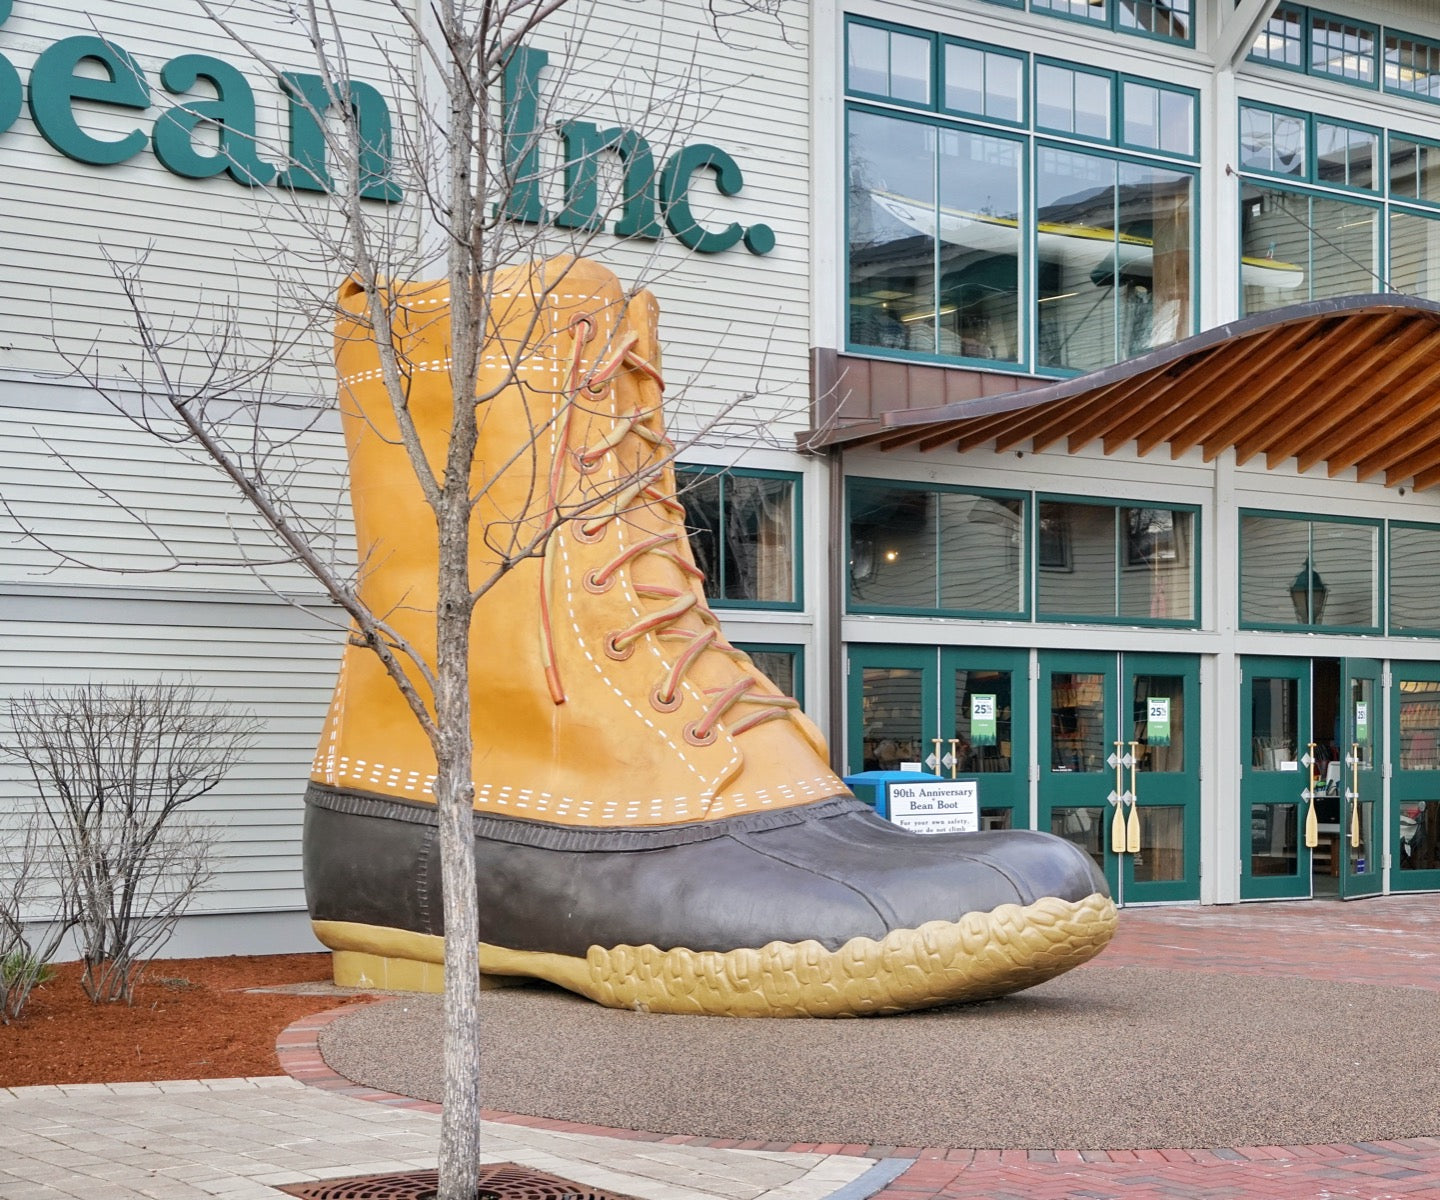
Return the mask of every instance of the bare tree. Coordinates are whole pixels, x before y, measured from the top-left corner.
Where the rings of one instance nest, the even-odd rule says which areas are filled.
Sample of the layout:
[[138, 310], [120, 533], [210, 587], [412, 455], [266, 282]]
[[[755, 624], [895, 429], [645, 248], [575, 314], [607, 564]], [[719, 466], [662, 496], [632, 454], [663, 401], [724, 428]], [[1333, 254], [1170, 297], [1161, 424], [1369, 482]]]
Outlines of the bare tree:
[[217, 787], [253, 742], [256, 720], [215, 701], [211, 694], [181, 683], [84, 684], [80, 687], [19, 695], [5, 704], [9, 728], [0, 741], [0, 753], [26, 768], [50, 827], [49, 852], [57, 859], [64, 896], [61, 921], [76, 928], [83, 959], [82, 985], [93, 1001], [132, 1001], [134, 987], [185, 911], [213, 876], [214, 827], [180, 811]]
[[[563, 290], [575, 255], [623, 248], [631, 282], [644, 284], [669, 260], [659, 250], [667, 226], [686, 246], [695, 244], [688, 205], [670, 207], [664, 164], [707, 106], [692, 59], [636, 64], [626, 36], [580, 63], [596, 9], [628, 7], [581, 0], [392, 0], [391, 22], [407, 33], [405, 50], [351, 28], [327, 0], [278, 0], [260, 5], [303, 32], [318, 84], [289, 90], [323, 140], [322, 162], [295, 160], [290, 147], [262, 146], [266, 158], [325, 179], [319, 188], [255, 187], [256, 202], [280, 211], [270, 249], [287, 312], [257, 336], [235, 304], [188, 311], [150, 302], [145, 255], [111, 258], [139, 350], [119, 371], [82, 349], [70, 361], [122, 413], [181, 451], [211, 463], [251, 514], [235, 528], [241, 563], [268, 579], [307, 575], [348, 623], [350, 641], [374, 653], [424, 734], [434, 755], [445, 930], [445, 1078], [440, 1199], [470, 1200], [479, 1161], [478, 925], [473, 825], [471, 694], [475, 606], [515, 564], [540, 556], [559, 525], [598, 508], [637, 503], [632, 480], [568, 506], [545, 505], [539, 447], [572, 404], [616, 371], [624, 346], [595, 345], [559, 400], [536, 397], [530, 435], [481, 479], [473, 469], [490, 402], [526, 385], [520, 362], [543, 328], [547, 302]], [[275, 392], [275, 376], [310, 353], [337, 314], [334, 285], [345, 278], [362, 333], [374, 342], [386, 396], [385, 435], [400, 447], [434, 523], [435, 597], [430, 651], [365, 594], [371, 562], [346, 557], [337, 510], [302, 497], [296, 482], [314, 477], [305, 452], [312, 434], [332, 420], [328, 408]], [[448, 367], [442, 380], [426, 379], [393, 329], [417, 323], [395, 284], [443, 276], [449, 320]], [[389, 61], [401, 95], [395, 126], [379, 130], [354, 84], [351, 58], [365, 40], [366, 54]], [[780, 0], [655, 0], [652, 5], [721, 30], [733, 18], [764, 18], [784, 36]], [[287, 68], [221, 0], [194, 2], [274, 78]], [[504, 518], [479, 527], [475, 515], [496, 476], [534, 473], [531, 494]], [[420, 386], [443, 390], [447, 416], [438, 453], [411, 406]], [[568, 100], [539, 87], [528, 44], [543, 34], [551, 75], [573, 82]], [[502, 297], [496, 281], [541, 261], [526, 298]], [[152, 529], [170, 554], [165, 569], [207, 560]], [[609, 116], [580, 124], [564, 106], [577, 96]], [[667, 442], [649, 477], [673, 461], [675, 446]], [[743, 395], [732, 397], [720, 415], [730, 421]]]

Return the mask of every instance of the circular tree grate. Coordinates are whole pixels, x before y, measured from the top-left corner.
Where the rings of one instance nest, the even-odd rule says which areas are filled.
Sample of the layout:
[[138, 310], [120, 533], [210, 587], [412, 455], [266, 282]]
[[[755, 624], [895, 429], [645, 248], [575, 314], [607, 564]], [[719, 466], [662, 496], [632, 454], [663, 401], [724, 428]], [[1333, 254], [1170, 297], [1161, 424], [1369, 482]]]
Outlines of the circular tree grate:
[[[633, 1200], [629, 1197], [588, 1187], [563, 1178], [510, 1163], [483, 1166], [477, 1179], [476, 1200]], [[327, 1180], [283, 1186], [277, 1189], [300, 1200], [434, 1200], [438, 1186], [438, 1172], [432, 1170]]]

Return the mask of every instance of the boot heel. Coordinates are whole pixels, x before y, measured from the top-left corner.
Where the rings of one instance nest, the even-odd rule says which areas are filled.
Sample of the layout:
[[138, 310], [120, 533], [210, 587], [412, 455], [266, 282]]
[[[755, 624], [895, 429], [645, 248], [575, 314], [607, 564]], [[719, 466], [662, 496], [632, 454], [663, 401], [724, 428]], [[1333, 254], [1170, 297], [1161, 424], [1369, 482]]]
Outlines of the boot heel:
[[336, 950], [332, 952], [333, 981], [339, 986], [390, 991], [444, 993], [444, 964], [390, 957], [358, 951]]

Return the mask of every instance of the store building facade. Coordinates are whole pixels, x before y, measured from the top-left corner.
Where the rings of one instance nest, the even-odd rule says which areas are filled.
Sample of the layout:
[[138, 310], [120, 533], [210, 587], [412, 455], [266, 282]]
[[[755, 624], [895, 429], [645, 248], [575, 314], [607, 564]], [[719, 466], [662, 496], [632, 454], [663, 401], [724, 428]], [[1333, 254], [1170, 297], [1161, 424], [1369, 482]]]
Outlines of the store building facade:
[[[592, 7], [581, 23], [595, 54], [554, 84], [570, 36], [536, 32], [535, 86], [573, 88], [575, 119], [605, 126], [604, 94], [638, 27], [655, 62], [690, 61], [706, 99], [653, 145], [660, 164], [703, 146], [727, 157], [690, 157], [692, 217], [716, 242], [597, 240], [622, 278], [654, 277], [666, 354], [694, 542], [724, 627], [827, 728], [842, 773], [912, 764], [977, 783], [985, 825], [1049, 829], [1090, 849], [1123, 904], [1212, 902], [1440, 889], [1440, 435], [1429, 432], [1440, 402], [1440, 20], [1419, 0], [1319, 9], [1252, 0], [813, 3], [712, 28], [707, 9], [655, 3]], [[159, 110], [70, 95], [77, 120], [8, 102], [54, 45], [98, 28], [160, 88], [186, 86], [165, 65], [188, 54], [235, 62], [253, 90], [260, 132], [284, 144], [287, 99], [201, 18], [94, 0], [87, 19], [20, 0], [0, 5], [0, 146], [11, 207], [0, 395], [8, 471], [0, 689], [168, 674], [196, 679], [266, 718], [261, 747], [209, 805], [228, 831], [221, 877], [175, 942], [175, 953], [306, 948], [299, 865], [300, 797], [338, 662], [338, 639], [298, 575], [280, 581], [309, 615], [217, 558], [243, 559], [250, 529], [213, 475], [148, 438], [110, 402], [139, 403], [123, 383], [129, 333], [100, 250], [151, 254], [158, 295], [180, 312], [201, 282], [265, 260], [257, 241], [285, 239], [259, 212], [264, 186], [191, 169], [178, 133], [155, 135]], [[394, 59], [369, 37], [354, 70], [400, 118]], [[344, 486], [339, 440], [323, 427], [307, 435], [316, 495]], [[322, 347], [282, 381], [297, 411], [333, 390]], [[139, 535], [113, 496], [198, 552], [180, 566]], [[304, 51], [291, 32], [254, 19], [276, 62], [303, 73]], [[379, 0], [347, 0], [353, 28], [401, 36]], [[239, 269], [242, 311], [261, 328], [274, 288]], [[143, 131], [132, 154], [101, 163], [67, 151], [112, 145]], [[567, 207], [560, 193], [534, 197], [542, 213]]]

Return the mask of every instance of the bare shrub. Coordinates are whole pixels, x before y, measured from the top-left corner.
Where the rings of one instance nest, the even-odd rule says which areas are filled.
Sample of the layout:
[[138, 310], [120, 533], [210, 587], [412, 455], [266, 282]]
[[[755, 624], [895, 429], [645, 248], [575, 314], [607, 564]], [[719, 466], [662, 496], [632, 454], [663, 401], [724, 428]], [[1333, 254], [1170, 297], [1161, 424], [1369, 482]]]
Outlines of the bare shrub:
[[218, 702], [211, 692], [181, 683], [91, 684], [24, 694], [5, 704], [10, 731], [0, 753], [26, 767], [48, 822], [65, 882], [72, 893], [73, 917], [84, 965], [81, 982], [92, 1001], [131, 1001], [136, 983], [199, 891], [212, 881], [216, 827], [180, 810], [217, 787], [252, 743], [259, 724], [252, 715]]
[[[49, 965], [76, 919], [74, 889], [70, 886], [65, 858], [58, 853], [41, 813], [30, 812], [12, 818], [0, 832], [0, 1025], [20, 1018], [33, 990], [48, 977]], [[36, 915], [42, 909], [48, 916]]]

